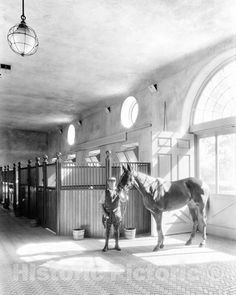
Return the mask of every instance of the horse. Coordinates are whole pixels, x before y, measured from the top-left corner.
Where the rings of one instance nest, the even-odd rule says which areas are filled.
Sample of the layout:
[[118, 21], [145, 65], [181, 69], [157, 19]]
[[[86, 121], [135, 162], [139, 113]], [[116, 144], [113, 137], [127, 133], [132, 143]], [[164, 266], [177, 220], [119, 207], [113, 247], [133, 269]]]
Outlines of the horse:
[[126, 168], [123, 164], [123, 174], [121, 175], [117, 186], [118, 192], [128, 194], [128, 191], [134, 186], [142, 196], [144, 206], [150, 211], [156, 222], [158, 237], [157, 244], [152, 251], [157, 251], [164, 247], [164, 236], [162, 230], [162, 218], [163, 212], [179, 209], [186, 205], [188, 206], [193, 221], [193, 225], [191, 234], [185, 245], [191, 245], [196, 232], [200, 225], [202, 226], [202, 240], [199, 246], [200, 248], [206, 244], [206, 211], [208, 206], [209, 194], [209, 188], [207, 184], [200, 180], [194, 177], [191, 177], [170, 182], [160, 178], [155, 178], [144, 173], [134, 171], [128, 163]]

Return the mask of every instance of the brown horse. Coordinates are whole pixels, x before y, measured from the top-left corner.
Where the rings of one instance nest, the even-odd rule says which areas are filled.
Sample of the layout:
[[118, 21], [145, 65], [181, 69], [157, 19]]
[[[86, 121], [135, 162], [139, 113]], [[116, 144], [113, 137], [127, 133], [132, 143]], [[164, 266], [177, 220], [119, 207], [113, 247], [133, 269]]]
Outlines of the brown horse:
[[119, 180], [118, 187], [119, 192], [127, 193], [132, 186], [135, 186], [138, 191], [142, 195], [144, 206], [150, 211], [156, 222], [158, 235], [158, 241], [153, 251], [157, 251], [165, 246], [163, 245], [164, 238], [162, 230], [162, 216], [163, 212], [168, 211], [175, 210], [187, 205], [193, 220], [193, 228], [190, 237], [186, 243], [187, 246], [191, 244], [196, 232], [201, 224], [202, 236], [202, 241], [199, 246], [204, 246], [206, 242], [206, 208], [209, 195], [209, 190], [208, 185], [196, 178], [192, 177], [170, 182], [166, 181], [161, 178], [155, 178], [140, 172], [134, 171], [128, 163], [127, 168], [123, 166], [124, 171]]

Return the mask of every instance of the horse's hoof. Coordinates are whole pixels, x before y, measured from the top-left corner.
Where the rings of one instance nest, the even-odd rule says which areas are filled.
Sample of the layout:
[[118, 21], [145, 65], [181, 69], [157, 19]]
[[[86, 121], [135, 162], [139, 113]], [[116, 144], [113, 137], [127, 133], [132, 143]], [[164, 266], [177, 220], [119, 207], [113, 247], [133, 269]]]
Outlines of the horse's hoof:
[[121, 251], [121, 248], [118, 246], [117, 245], [114, 249], [118, 251]]
[[105, 252], [109, 251], [108, 250], [108, 247], [104, 247], [102, 251]]
[[184, 244], [187, 246], [191, 245], [192, 243], [193, 242], [189, 240]]
[[157, 246], [155, 248], [154, 246], [153, 252], [156, 252], [160, 250], [160, 248], [161, 247]]
[[164, 244], [161, 244], [160, 247], [160, 249], [164, 248]]
[[204, 244], [203, 242], [199, 244], [199, 247], [205, 247], [205, 242]]

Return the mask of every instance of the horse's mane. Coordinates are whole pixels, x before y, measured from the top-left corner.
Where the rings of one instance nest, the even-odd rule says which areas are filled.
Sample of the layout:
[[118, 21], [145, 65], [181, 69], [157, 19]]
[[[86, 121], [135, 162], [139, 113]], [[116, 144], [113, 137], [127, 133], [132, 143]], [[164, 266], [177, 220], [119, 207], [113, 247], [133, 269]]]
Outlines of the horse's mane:
[[155, 178], [151, 176], [141, 172], [136, 172], [137, 177], [142, 184], [143, 187], [149, 195], [150, 194], [153, 198], [153, 200], [158, 201], [161, 199], [169, 188], [170, 184], [169, 182], [162, 178]]

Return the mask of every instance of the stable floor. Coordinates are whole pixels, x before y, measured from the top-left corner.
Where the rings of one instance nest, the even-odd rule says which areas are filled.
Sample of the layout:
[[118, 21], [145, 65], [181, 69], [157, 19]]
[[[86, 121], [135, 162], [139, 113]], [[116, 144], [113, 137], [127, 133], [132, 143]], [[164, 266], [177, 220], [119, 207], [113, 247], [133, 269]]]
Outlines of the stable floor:
[[[179, 235], [166, 237], [164, 249], [158, 252], [151, 252], [156, 242], [156, 238], [140, 236], [133, 240], [121, 239], [120, 244], [122, 252], [111, 250], [105, 253], [101, 251], [104, 245], [104, 239], [87, 239], [75, 241], [70, 237], [59, 237], [40, 227], [31, 227], [29, 221], [24, 218], [17, 218], [5, 210], [0, 210], [0, 295], [51, 294], [136, 294], [221, 294], [236, 294], [236, 241], [231, 241], [209, 236], [206, 248], [199, 248], [200, 236], [195, 239], [193, 246], [183, 246], [189, 235]], [[115, 242], [111, 240], [111, 247]]]

